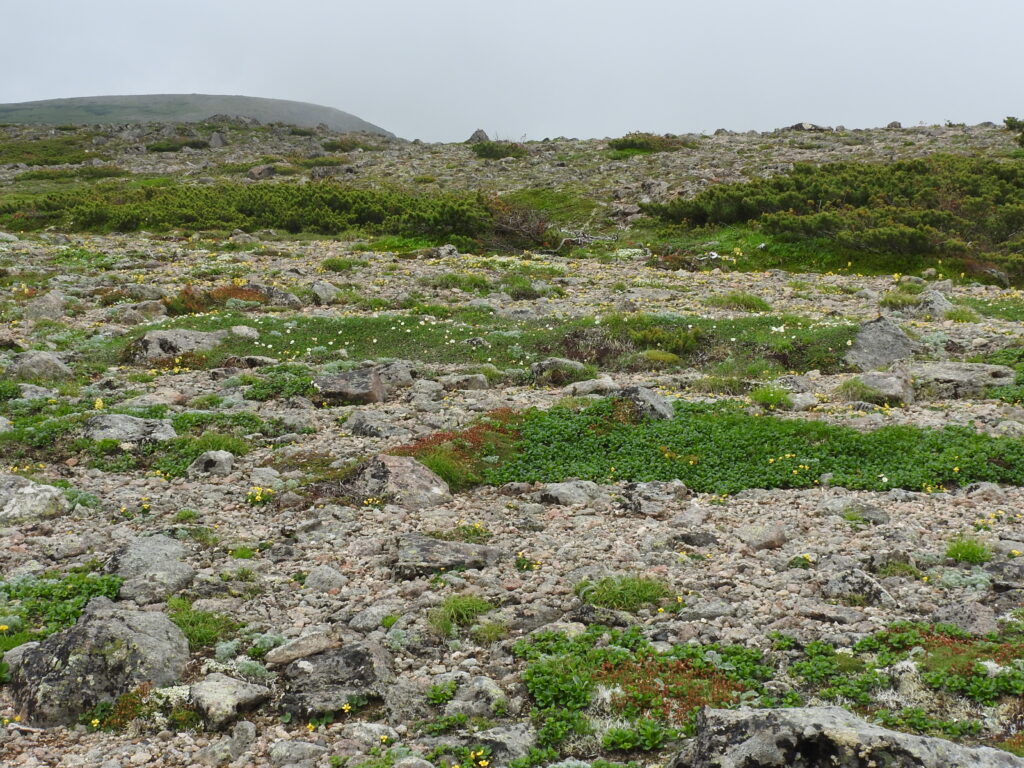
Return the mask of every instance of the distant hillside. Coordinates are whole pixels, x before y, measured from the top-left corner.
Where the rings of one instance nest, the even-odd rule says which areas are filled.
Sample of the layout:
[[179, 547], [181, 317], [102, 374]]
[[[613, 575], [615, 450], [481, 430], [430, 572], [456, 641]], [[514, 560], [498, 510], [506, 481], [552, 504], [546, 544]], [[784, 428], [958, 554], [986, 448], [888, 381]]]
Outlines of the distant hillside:
[[333, 130], [344, 132], [361, 131], [393, 137], [390, 132], [350, 114], [330, 107], [294, 101], [243, 96], [195, 94], [166, 94], [162, 95], [137, 95], [80, 97], [5, 104], [0, 104], [0, 123], [37, 123], [60, 124], [164, 122], [198, 122], [218, 113], [250, 117], [265, 123], [278, 122], [309, 127], [323, 123]]

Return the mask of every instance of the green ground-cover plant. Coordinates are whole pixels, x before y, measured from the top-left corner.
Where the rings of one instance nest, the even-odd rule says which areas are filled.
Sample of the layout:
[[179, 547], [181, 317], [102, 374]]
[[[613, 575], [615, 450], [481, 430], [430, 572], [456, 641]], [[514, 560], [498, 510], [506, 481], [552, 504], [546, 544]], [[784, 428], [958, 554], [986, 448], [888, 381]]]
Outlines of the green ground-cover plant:
[[264, 401], [275, 399], [286, 399], [297, 396], [310, 397], [314, 392], [312, 372], [305, 366], [294, 364], [285, 364], [261, 369], [258, 380], [246, 390], [246, 397], [253, 400]]
[[906, 273], [950, 259], [958, 266], [954, 271], [983, 276], [991, 266], [1004, 271], [1012, 281], [1024, 280], [1024, 261], [1020, 257], [1020, 230], [1024, 217], [1024, 163], [948, 155], [933, 155], [925, 158], [882, 164], [847, 162], [818, 166], [798, 165], [789, 173], [765, 179], [711, 187], [691, 198], [644, 206], [647, 212], [665, 222], [695, 227], [739, 225], [752, 226], [774, 240], [821, 244], [825, 253], [836, 253], [836, 245], [847, 254], [856, 254], [857, 271], [862, 260], [874, 269], [888, 264], [888, 271]]
[[983, 542], [975, 538], [966, 536], [959, 536], [949, 541], [946, 550], [946, 556], [957, 562], [973, 564], [982, 564], [992, 559], [993, 554], [990, 548]]
[[99, 166], [84, 166], [73, 168], [46, 168], [19, 173], [13, 180], [18, 183], [33, 181], [47, 181], [54, 182], [78, 180], [83, 181], [92, 181], [101, 179], [128, 176], [130, 172], [117, 166], [107, 165]]
[[368, 261], [364, 259], [360, 259], [343, 257], [331, 257], [323, 260], [321, 265], [325, 271], [336, 272], [344, 272], [368, 265]]
[[840, 426], [748, 414], [734, 404], [676, 404], [676, 419], [635, 423], [631, 411], [612, 398], [580, 411], [560, 407], [525, 413], [517, 427], [520, 439], [513, 447], [513, 459], [486, 473], [487, 482], [559, 482], [571, 477], [606, 482], [612, 480], [643, 481], [679, 479], [699, 492], [734, 493], [747, 488], [793, 488], [817, 486], [821, 474], [831, 473], [835, 484], [849, 488], [883, 490], [894, 488], [949, 488], [980, 480], [1024, 485], [1024, 440], [990, 437], [959, 426], [933, 430], [895, 425], [866, 433]]
[[45, 573], [41, 575], [0, 582], [0, 615], [4, 629], [0, 631], [0, 653], [23, 643], [44, 638], [75, 623], [90, 599], [99, 596], [115, 599], [122, 581], [120, 577], [99, 573], [100, 563], [94, 562], [73, 568], [66, 574]]
[[751, 312], [771, 312], [771, 307], [763, 298], [746, 292], [733, 291], [722, 294], [718, 294], [710, 297], [705, 301], [707, 306]]
[[983, 316], [1013, 321], [1024, 321], [1024, 297], [1016, 295], [992, 299], [983, 299], [971, 297], [959, 297], [955, 299], [955, 303], [964, 305], [976, 311]]
[[692, 149], [697, 147], [697, 142], [680, 137], [660, 135], [644, 132], [633, 132], [620, 137], [609, 140], [608, 145], [611, 150], [622, 152], [631, 152], [640, 154], [660, 152], [675, 151], [685, 148]]
[[89, 137], [76, 135], [34, 139], [6, 140], [0, 143], [0, 164], [10, 164], [21, 163], [32, 166], [42, 166], [81, 163], [97, 156], [86, 149]]

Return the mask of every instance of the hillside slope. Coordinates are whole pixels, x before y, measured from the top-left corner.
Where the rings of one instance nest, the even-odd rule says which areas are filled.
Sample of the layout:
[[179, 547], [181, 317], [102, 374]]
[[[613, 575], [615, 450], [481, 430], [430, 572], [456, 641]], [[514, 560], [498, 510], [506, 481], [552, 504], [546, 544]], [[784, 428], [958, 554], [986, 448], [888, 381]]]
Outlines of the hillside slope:
[[295, 101], [232, 95], [184, 94], [160, 94], [152, 95], [98, 96], [56, 99], [16, 103], [0, 104], [0, 123], [46, 123], [61, 124], [114, 122], [123, 123], [146, 122], [198, 122], [218, 113], [251, 117], [263, 122], [280, 122], [310, 127], [323, 123], [332, 129], [345, 132], [361, 131], [389, 136], [393, 134], [354, 115], [330, 107]]

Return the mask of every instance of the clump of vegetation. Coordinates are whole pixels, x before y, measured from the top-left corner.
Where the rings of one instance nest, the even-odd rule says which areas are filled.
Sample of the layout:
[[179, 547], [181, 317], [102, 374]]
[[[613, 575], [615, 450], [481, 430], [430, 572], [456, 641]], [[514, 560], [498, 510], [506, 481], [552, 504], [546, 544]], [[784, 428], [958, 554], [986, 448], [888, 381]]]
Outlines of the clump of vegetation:
[[846, 162], [817, 166], [797, 164], [790, 173], [742, 183], [715, 185], [693, 197], [646, 205], [645, 211], [667, 223], [696, 227], [750, 225], [776, 242], [803, 243], [819, 247], [822, 252], [881, 271], [906, 272], [937, 264], [942, 260], [951, 261], [963, 272], [993, 280], [991, 269], [1002, 270], [1012, 281], [1024, 280], [1024, 264], [1019, 257], [1021, 224], [1024, 220], [1024, 165], [998, 160], [947, 155], [934, 155], [924, 158], [881, 164]]
[[528, 150], [521, 144], [513, 142], [501, 141], [484, 141], [472, 144], [470, 147], [474, 153], [478, 158], [487, 159], [520, 158], [527, 156]]
[[753, 294], [737, 291], [727, 293], [715, 295], [708, 298], [705, 303], [709, 306], [714, 307], [752, 312], [771, 312], [771, 307], [764, 299]]
[[878, 405], [884, 405], [891, 404], [887, 395], [876, 388], [865, 383], [860, 377], [855, 376], [847, 379], [837, 386], [834, 393], [838, 400], [849, 402], [865, 402]]
[[753, 390], [749, 394], [750, 400], [754, 403], [769, 410], [786, 409], [791, 408], [793, 403], [789, 392], [779, 387], [771, 386], [764, 386]]
[[675, 151], [685, 148], [696, 148], [696, 142], [676, 136], [654, 134], [646, 132], [633, 132], [621, 137], [608, 140], [609, 149], [620, 151], [630, 151], [643, 154], [661, 152]]
[[40, 640], [75, 623], [90, 599], [99, 596], [115, 599], [122, 582], [120, 577], [99, 573], [101, 563], [93, 562], [73, 569], [63, 575], [52, 573], [0, 582], [0, 615], [5, 616], [7, 622], [0, 634], [0, 653], [29, 641]]
[[469, 626], [479, 617], [493, 609], [493, 605], [485, 599], [470, 595], [451, 595], [443, 601], [441, 605], [431, 610], [428, 615], [428, 620], [432, 627], [440, 634], [444, 636], [450, 636], [455, 632], [456, 628]]
[[0, 164], [13, 164], [20, 163], [32, 166], [40, 166], [82, 163], [96, 156], [86, 150], [86, 137], [78, 135], [45, 138], [17, 140], [7, 139], [0, 143]]
[[961, 536], [950, 541], [946, 550], [946, 556], [957, 562], [973, 564], [982, 564], [992, 559], [992, 552], [989, 547], [979, 540], [971, 537]]
[[367, 266], [369, 262], [364, 259], [349, 258], [343, 257], [330, 257], [321, 261], [321, 266], [325, 271], [336, 272], [346, 272], [360, 267]]
[[211, 647], [218, 642], [232, 637], [243, 625], [227, 616], [213, 612], [193, 609], [191, 602], [182, 597], [172, 597], [167, 600], [168, 618], [181, 629], [193, 650], [201, 648]]
[[850, 428], [822, 423], [750, 415], [735, 403], [676, 404], [676, 419], [635, 423], [623, 417], [614, 400], [605, 400], [581, 411], [561, 407], [524, 413], [518, 426], [520, 440], [511, 447], [510, 460], [486, 473], [488, 482], [558, 482], [574, 477], [598, 482], [679, 480], [699, 492], [734, 493], [747, 488], [793, 488], [817, 486], [821, 474], [831, 473], [835, 484], [852, 489], [886, 490], [897, 487], [915, 489], [954, 487], [981, 480], [1024, 485], [1024, 442], [1009, 438], [993, 438], [964, 427], [953, 426], [937, 429], [891, 426], [865, 433]]
[[283, 364], [262, 369], [259, 379], [246, 390], [246, 397], [253, 400], [264, 401], [276, 399], [286, 399], [298, 396], [309, 397], [315, 393], [313, 382], [312, 372], [306, 366], [295, 364]]
[[468, 543], [481, 544], [486, 544], [493, 537], [493, 533], [480, 522], [476, 522], [471, 524], [461, 523], [457, 525], [452, 529], [448, 531], [431, 531], [426, 534], [437, 539], [451, 541], [460, 541]]
[[656, 604], [672, 595], [671, 589], [661, 581], [645, 577], [625, 575], [616, 577], [608, 577], [595, 581], [586, 580], [576, 585], [574, 591], [581, 599], [593, 605], [630, 612], [635, 612], [644, 607]]
[[1024, 147], [1024, 121], [1016, 117], [1005, 117], [1004, 124], [1008, 131], [1017, 133], [1016, 140], [1021, 147]]

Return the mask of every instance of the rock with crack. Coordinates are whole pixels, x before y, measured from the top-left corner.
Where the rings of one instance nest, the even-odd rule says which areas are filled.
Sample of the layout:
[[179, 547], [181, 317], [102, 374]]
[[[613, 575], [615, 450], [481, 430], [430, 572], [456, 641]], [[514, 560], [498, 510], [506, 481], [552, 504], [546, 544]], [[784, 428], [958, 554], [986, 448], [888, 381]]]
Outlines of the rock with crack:
[[75, 722], [79, 715], [100, 703], [109, 702], [144, 683], [162, 686], [178, 682], [190, 657], [188, 643], [182, 631], [162, 613], [129, 609], [100, 596], [92, 599], [75, 625], [49, 637], [23, 656], [11, 680], [11, 688], [17, 707], [30, 723], [45, 727]]
[[281, 672], [283, 687], [281, 706], [284, 711], [304, 719], [330, 712], [338, 712], [354, 697], [383, 698], [386, 689], [394, 679], [390, 657], [380, 645], [373, 641], [346, 645], [294, 661], [286, 666]]
[[938, 738], [918, 736], [891, 730], [872, 724], [838, 707], [804, 707], [780, 709], [732, 710], [706, 708], [698, 717], [695, 738], [666, 768], [837, 768], [870, 768], [884, 766], [902, 768], [1024, 768], [1024, 759], [988, 747], [969, 747]]
[[140, 444], [162, 442], [175, 438], [177, 435], [169, 420], [151, 419], [140, 418], [123, 414], [102, 413], [89, 417], [84, 426], [83, 436], [93, 441], [112, 440], [122, 443]]
[[886, 317], [880, 317], [862, 325], [845, 357], [845, 361], [850, 365], [862, 371], [869, 371], [884, 368], [897, 361], [912, 357], [919, 349], [919, 345], [912, 341], [895, 322]]
[[412, 510], [421, 510], [451, 501], [452, 497], [447, 483], [432, 471], [411, 457], [381, 454], [366, 462], [346, 485], [350, 493], [363, 499], [377, 499], [394, 503]]
[[881, 586], [878, 581], [861, 569], [851, 568], [831, 575], [822, 587], [822, 593], [826, 598], [842, 600], [863, 605], [881, 605], [889, 607], [896, 607], [897, 603], [890, 593]]
[[195, 569], [184, 560], [189, 552], [181, 542], [162, 535], [156, 535], [137, 539], [115, 556], [114, 565], [115, 573], [124, 579], [119, 592], [119, 598], [133, 601], [140, 605], [161, 601], [187, 587], [195, 576]]
[[178, 357], [185, 354], [209, 351], [217, 347], [228, 335], [228, 331], [205, 332], [188, 330], [173, 329], [150, 331], [143, 335], [134, 345], [133, 356], [136, 360], [145, 361]]
[[49, 485], [40, 484], [19, 475], [4, 473], [0, 473], [0, 526], [12, 525], [24, 522], [54, 517], [64, 514], [71, 508], [63, 490]]
[[479, 569], [495, 564], [500, 556], [500, 551], [494, 547], [460, 542], [439, 540], [418, 533], [400, 534], [397, 543], [397, 557], [395, 565], [395, 573], [401, 578], [409, 579], [441, 572], [449, 572], [454, 570]]
[[270, 689], [265, 686], [238, 680], [219, 673], [212, 673], [203, 680], [192, 685], [190, 689], [190, 698], [192, 703], [205, 717], [210, 726], [215, 729], [221, 729], [235, 720], [240, 713], [253, 710], [270, 698]]

